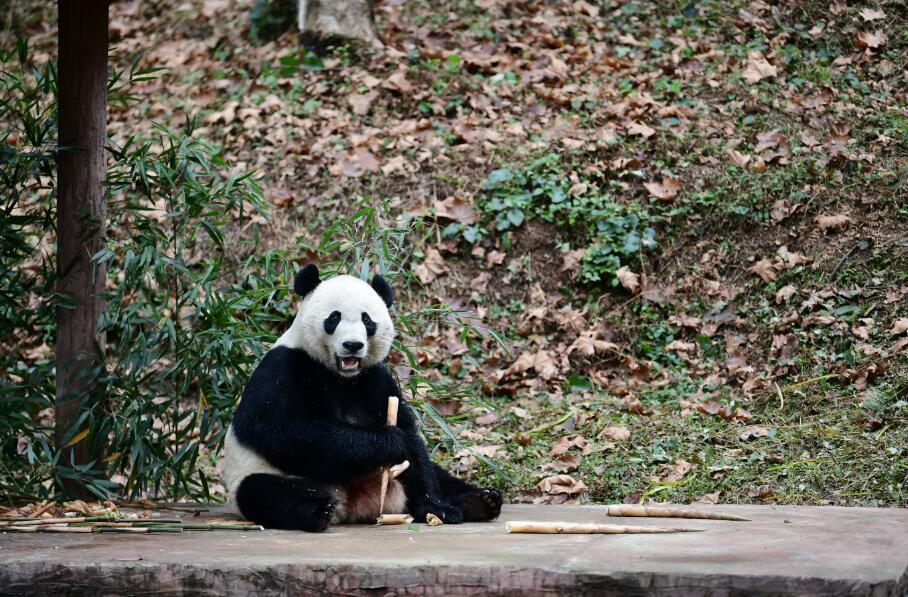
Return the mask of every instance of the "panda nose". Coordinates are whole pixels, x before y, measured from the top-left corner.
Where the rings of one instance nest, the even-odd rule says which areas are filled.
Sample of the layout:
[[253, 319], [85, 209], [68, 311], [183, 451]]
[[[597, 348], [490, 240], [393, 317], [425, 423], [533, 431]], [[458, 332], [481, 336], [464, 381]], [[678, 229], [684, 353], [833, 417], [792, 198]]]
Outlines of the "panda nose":
[[342, 343], [343, 347], [352, 353], [359, 351], [364, 345], [364, 343], [357, 341], [346, 341]]

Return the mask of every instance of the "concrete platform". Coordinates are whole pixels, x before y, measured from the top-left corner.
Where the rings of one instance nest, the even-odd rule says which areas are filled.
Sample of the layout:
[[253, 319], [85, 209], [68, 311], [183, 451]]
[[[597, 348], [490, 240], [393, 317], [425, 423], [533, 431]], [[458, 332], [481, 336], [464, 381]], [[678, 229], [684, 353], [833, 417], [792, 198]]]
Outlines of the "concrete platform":
[[[514, 506], [507, 506], [499, 522], [432, 528], [338, 526], [321, 535], [290, 532], [188, 532], [178, 535], [114, 535], [0, 534], [0, 595], [96, 594], [115, 595], [192, 594], [455, 595], [505, 594], [510, 595], [908, 595], [908, 510], [798, 507], [712, 506], [713, 510], [752, 518], [752, 522], [608, 518], [602, 506]], [[682, 526], [707, 529], [704, 533], [660, 535], [505, 535], [505, 520], [540, 520]]]

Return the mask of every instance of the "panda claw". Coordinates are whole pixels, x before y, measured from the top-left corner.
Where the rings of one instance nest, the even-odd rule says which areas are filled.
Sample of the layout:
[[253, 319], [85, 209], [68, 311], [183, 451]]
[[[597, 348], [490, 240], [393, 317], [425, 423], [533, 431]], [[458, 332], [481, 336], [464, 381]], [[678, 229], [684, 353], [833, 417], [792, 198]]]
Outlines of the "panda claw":
[[336, 503], [332, 500], [326, 502], [323, 506], [316, 508], [311, 517], [311, 523], [304, 526], [303, 530], [314, 532], [324, 532], [328, 527], [334, 514], [336, 507]]
[[499, 516], [503, 502], [502, 496], [496, 489], [489, 488], [475, 490], [462, 496], [458, 504], [464, 513], [464, 519], [467, 521], [476, 522], [493, 520]]

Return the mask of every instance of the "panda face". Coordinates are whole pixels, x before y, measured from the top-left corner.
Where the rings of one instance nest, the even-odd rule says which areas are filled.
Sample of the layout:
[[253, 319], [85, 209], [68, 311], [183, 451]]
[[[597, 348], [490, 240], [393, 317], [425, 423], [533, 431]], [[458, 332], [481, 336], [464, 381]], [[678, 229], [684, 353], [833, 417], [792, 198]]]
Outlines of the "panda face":
[[[371, 285], [353, 276], [339, 276], [323, 281], [318, 281], [316, 269], [314, 286], [310, 289], [300, 285], [298, 275], [297, 292], [305, 292], [293, 325], [276, 344], [305, 350], [310, 356], [343, 377], [354, 377], [362, 370], [383, 361], [389, 351], [395, 332], [386, 301], [390, 302], [390, 289], [382, 278], [378, 278]], [[386, 294], [384, 299], [378, 295], [380, 291]]]

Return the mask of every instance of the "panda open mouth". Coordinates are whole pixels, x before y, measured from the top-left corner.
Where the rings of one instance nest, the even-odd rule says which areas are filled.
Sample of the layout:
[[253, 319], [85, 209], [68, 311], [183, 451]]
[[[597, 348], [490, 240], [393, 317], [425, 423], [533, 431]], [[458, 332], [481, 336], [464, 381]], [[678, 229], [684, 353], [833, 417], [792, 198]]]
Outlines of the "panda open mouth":
[[337, 356], [336, 359], [338, 368], [341, 372], [350, 373], [358, 372], [360, 368], [361, 358], [353, 356]]

